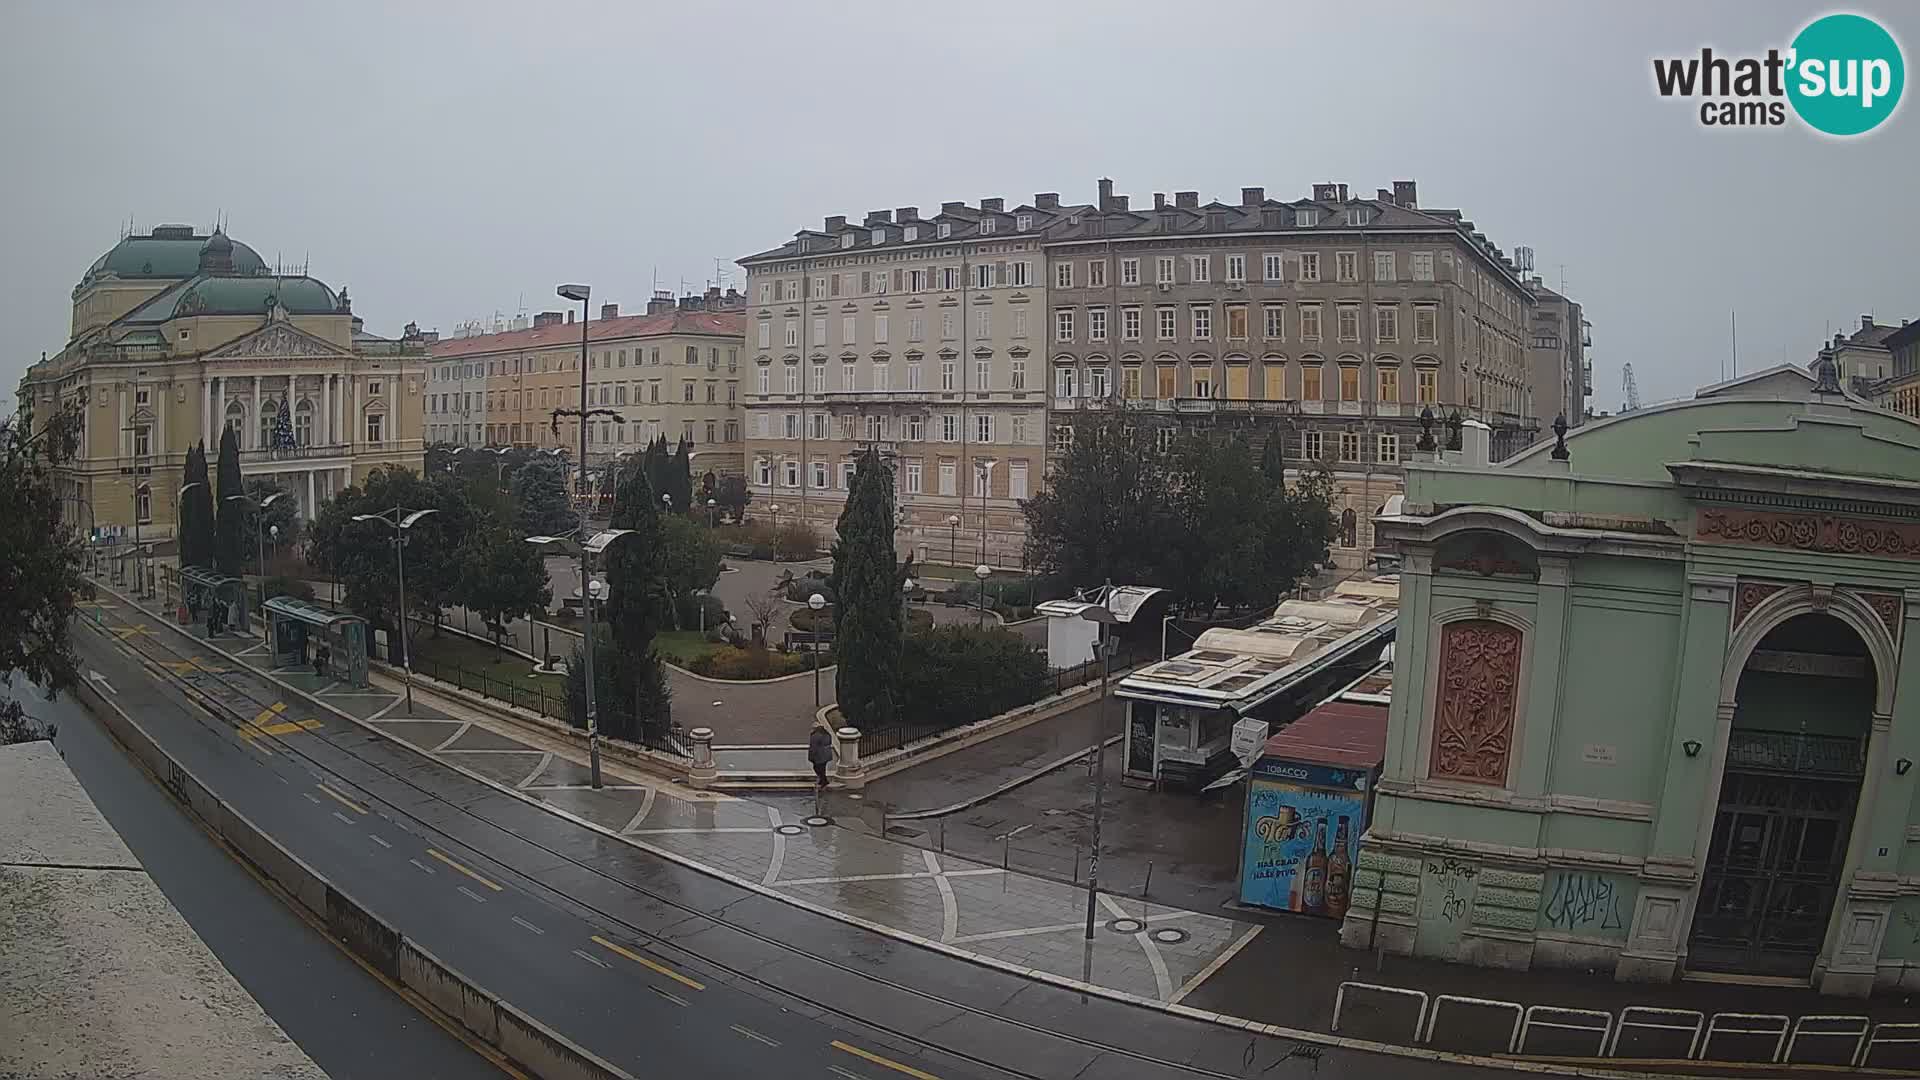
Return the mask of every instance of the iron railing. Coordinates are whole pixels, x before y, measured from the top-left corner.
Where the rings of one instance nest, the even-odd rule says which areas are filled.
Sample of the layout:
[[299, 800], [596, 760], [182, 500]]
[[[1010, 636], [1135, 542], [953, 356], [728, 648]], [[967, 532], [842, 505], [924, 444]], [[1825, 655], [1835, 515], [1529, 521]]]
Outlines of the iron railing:
[[1727, 767], [1741, 770], [1829, 776], [1857, 777], [1864, 774], [1866, 745], [1862, 739], [1848, 737], [1744, 730], [1735, 729], [1729, 736]]
[[[564, 689], [550, 687], [550, 679], [504, 678], [457, 664], [420, 655], [416, 644], [412, 670], [416, 673], [505, 704], [518, 707], [565, 723], [574, 728], [582, 727], [573, 716]], [[677, 722], [664, 725], [644, 724], [637, 742], [649, 749], [684, 757], [691, 755], [685, 744], [683, 730]]]

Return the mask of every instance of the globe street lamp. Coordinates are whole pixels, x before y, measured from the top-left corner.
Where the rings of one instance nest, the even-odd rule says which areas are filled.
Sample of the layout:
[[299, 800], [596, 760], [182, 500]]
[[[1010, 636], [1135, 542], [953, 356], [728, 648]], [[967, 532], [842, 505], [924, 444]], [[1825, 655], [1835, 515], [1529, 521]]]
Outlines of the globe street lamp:
[[399, 611], [398, 631], [403, 651], [407, 713], [411, 715], [413, 710], [412, 657], [406, 607], [404, 569], [404, 551], [405, 533], [418, 521], [426, 516], [438, 513], [438, 509], [426, 509], [408, 512], [404, 508], [396, 507], [380, 514], [357, 514], [352, 517], [353, 522], [377, 521], [393, 529], [393, 540], [396, 556]]
[[773, 561], [777, 563], [779, 559], [779, 517], [782, 509], [780, 505], [776, 503], [769, 506], [773, 522], [773, 532], [771, 545]]
[[902, 632], [904, 633], [911, 629], [910, 610], [910, 602], [912, 594], [916, 587], [916, 582], [912, 577], [906, 577], [902, 584]]
[[715, 520], [715, 514], [717, 507], [717, 499], [710, 497], [707, 501], [707, 506], [709, 513], [709, 525], [710, 531], [714, 528]]
[[947, 519], [950, 529], [950, 564], [957, 566], [957, 529], [961, 519], [957, 514], [950, 514]]
[[813, 646], [814, 706], [817, 714], [821, 704], [820, 699], [821, 694], [820, 685], [819, 614], [828, 604], [823, 594], [816, 592], [809, 596], [807, 603], [809, 608], [815, 615], [811, 637]]
[[979, 584], [979, 612], [978, 625], [984, 626], [985, 603], [986, 597], [986, 583], [991, 573], [991, 569], [983, 563], [976, 566], [974, 572]]
[[[593, 554], [602, 553], [613, 543], [633, 534], [633, 530], [613, 529], [597, 533], [584, 543], [576, 544], [580, 567], [581, 595], [584, 618], [583, 641], [584, 717], [589, 743], [591, 786], [596, 790], [602, 786], [597, 710], [593, 668], [594, 648], [594, 592], [590, 572], [589, 558]], [[567, 543], [582, 530], [578, 527], [561, 536], [530, 536], [525, 542], [541, 546]]]

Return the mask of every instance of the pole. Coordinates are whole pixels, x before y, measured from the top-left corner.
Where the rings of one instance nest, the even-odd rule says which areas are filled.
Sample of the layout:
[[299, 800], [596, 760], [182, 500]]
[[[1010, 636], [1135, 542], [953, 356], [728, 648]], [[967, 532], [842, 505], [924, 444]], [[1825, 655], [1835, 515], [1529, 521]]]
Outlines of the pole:
[[1094, 768], [1094, 798], [1089, 853], [1085, 939], [1089, 941], [1093, 939], [1096, 911], [1101, 827], [1103, 818], [1105, 725], [1111, 669], [1110, 624], [1102, 622], [1101, 627], [1101, 643], [1103, 658], [1100, 706], [1095, 710], [1094, 743], [1091, 751]]
[[[589, 744], [591, 788], [598, 790], [602, 787], [602, 775], [593, 664], [595, 648], [594, 637], [593, 598], [591, 592], [589, 558], [584, 536], [579, 539], [579, 567], [584, 615], [583, 638], [584, 711]], [[582, 298], [579, 370], [580, 374], [580, 418], [578, 436], [580, 475], [584, 477], [587, 458], [587, 441], [588, 299]], [[584, 531], [588, 511], [582, 510], [582, 525]]]
[[404, 576], [404, 546], [405, 530], [399, 526], [402, 510], [396, 506], [394, 522], [400, 616], [399, 621], [399, 635], [403, 651], [406, 695], [406, 711], [410, 716], [413, 711], [412, 654], [408, 629]]
[[261, 514], [256, 522], [258, 588], [260, 606], [263, 613], [267, 599], [265, 589], [264, 538], [264, 514]]

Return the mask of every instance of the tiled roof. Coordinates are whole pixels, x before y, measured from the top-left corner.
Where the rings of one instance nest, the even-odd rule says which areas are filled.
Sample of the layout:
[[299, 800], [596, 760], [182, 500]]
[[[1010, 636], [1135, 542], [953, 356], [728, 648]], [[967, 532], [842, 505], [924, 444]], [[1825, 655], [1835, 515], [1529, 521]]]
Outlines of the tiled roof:
[[[746, 314], [737, 312], [677, 312], [654, 315], [640, 315], [594, 320], [587, 323], [589, 343], [608, 340], [676, 335], [703, 335], [745, 337]], [[581, 336], [580, 323], [562, 323], [523, 330], [442, 340], [432, 346], [432, 355], [437, 359], [498, 352], [532, 350], [562, 345], [578, 345]]]

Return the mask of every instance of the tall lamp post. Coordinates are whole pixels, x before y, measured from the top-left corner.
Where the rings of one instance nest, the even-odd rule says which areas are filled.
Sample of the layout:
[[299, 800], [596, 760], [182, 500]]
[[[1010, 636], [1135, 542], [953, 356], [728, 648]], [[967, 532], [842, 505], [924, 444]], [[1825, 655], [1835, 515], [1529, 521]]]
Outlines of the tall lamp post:
[[399, 621], [398, 630], [403, 650], [407, 714], [411, 715], [413, 710], [412, 654], [406, 605], [404, 567], [404, 546], [406, 533], [419, 519], [440, 512], [436, 509], [408, 511], [399, 506], [389, 511], [378, 514], [358, 514], [351, 517], [353, 522], [377, 521], [393, 530], [393, 541], [395, 550], [398, 582]]
[[[603, 552], [614, 542], [632, 534], [632, 530], [614, 529], [600, 532], [576, 546], [580, 564], [581, 594], [584, 617], [583, 638], [584, 717], [589, 743], [591, 786], [596, 790], [602, 787], [602, 776], [593, 663], [594, 653], [594, 599], [590, 574], [590, 555]], [[537, 545], [563, 544], [580, 532], [584, 524], [562, 536], [535, 536], [526, 538], [526, 542]]]
[[[263, 519], [256, 521], [257, 563], [259, 575], [259, 591], [260, 605], [263, 610], [267, 599], [265, 592], [265, 581], [264, 544], [265, 523]], [[242, 493], [224, 496], [222, 501], [239, 501], [253, 506], [256, 512], [262, 512], [285, 494], [285, 492], [276, 492], [257, 502], [252, 497]], [[407, 656], [410, 663], [410, 648]]]
[[1085, 940], [1092, 941], [1095, 926], [1104, 788], [1104, 754], [1106, 735], [1104, 723], [1109, 706], [1112, 659], [1117, 645], [1113, 630], [1119, 620], [1104, 602], [1098, 606], [1090, 605], [1081, 612], [1082, 617], [1100, 625], [1100, 650], [1103, 657], [1100, 706], [1094, 712], [1094, 742], [1091, 750], [1094, 779], [1094, 794], [1091, 824], [1085, 932]]
[[911, 598], [917, 584], [913, 578], [907, 576], [902, 583], [902, 630], [903, 634], [911, 630], [910, 607]]
[[820, 666], [818, 616], [828, 604], [823, 594], [815, 592], [808, 597], [807, 605], [816, 617], [813, 631], [811, 635], [813, 667], [814, 705], [816, 715], [821, 705]]
[[709, 498], [706, 503], [709, 514], [709, 526], [710, 532], [715, 526], [715, 515], [717, 507], [717, 499], [713, 498]]
[[947, 519], [950, 529], [950, 564], [957, 567], [957, 529], [961, 521], [960, 515], [952, 514]]
[[979, 613], [977, 625], [984, 626], [985, 603], [986, 597], [986, 584], [992, 569], [983, 563], [976, 566], [974, 572], [979, 584]]
[[771, 545], [773, 560], [776, 564], [779, 560], [779, 518], [782, 507], [776, 503], [769, 506], [769, 510], [772, 516], [773, 524], [773, 532]]

